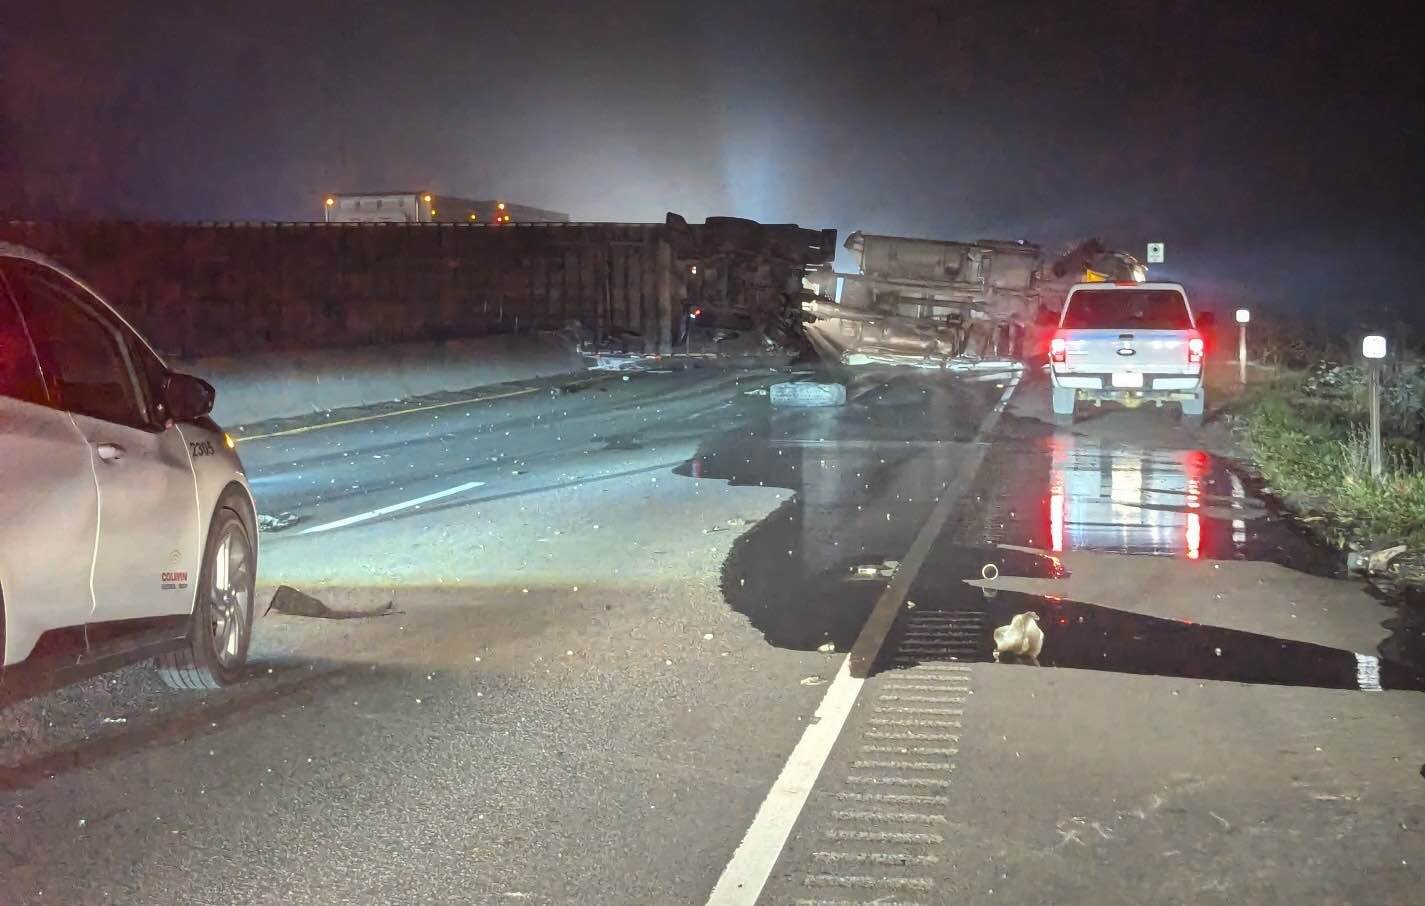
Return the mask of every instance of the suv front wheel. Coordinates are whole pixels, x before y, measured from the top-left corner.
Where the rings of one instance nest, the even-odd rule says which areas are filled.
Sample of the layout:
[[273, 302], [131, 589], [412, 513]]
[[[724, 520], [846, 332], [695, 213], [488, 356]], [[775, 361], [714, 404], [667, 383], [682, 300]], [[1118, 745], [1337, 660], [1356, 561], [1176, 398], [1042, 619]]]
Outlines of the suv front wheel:
[[159, 656], [158, 665], [161, 678], [172, 688], [194, 690], [216, 689], [237, 683], [243, 676], [251, 637], [255, 580], [255, 552], [247, 527], [234, 510], [221, 505], [212, 520], [205, 551], [187, 645], [175, 652]]

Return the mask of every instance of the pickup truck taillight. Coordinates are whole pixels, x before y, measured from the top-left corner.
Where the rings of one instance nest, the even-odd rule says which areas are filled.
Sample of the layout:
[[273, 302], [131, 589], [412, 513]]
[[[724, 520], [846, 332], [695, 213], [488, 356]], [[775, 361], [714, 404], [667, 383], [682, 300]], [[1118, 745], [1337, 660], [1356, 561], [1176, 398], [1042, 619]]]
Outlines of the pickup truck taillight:
[[1055, 336], [1051, 339], [1050, 346], [1050, 358], [1053, 363], [1062, 363], [1066, 361], [1067, 343], [1064, 337]]
[[1203, 362], [1205, 348], [1205, 344], [1203, 338], [1199, 336], [1193, 336], [1188, 341], [1188, 362], [1191, 364], [1199, 364]]

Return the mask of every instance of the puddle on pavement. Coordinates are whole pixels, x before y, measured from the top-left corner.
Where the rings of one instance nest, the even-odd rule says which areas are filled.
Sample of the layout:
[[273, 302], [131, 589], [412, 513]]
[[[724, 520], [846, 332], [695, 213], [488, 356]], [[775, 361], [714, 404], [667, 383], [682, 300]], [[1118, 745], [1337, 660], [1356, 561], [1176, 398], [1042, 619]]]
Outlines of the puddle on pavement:
[[[937, 543], [901, 611], [875, 669], [906, 667], [925, 659], [993, 661], [993, 630], [1026, 610], [1040, 614], [1047, 641], [1036, 665], [1236, 682], [1344, 689], [1425, 689], [1421, 674], [1384, 648], [1387, 658], [1218, 627], [1144, 616], [1093, 604], [1007, 591], [987, 596], [963, 580], [979, 579], [986, 563], [994, 563], [1002, 576], [1050, 578], [1065, 574], [1057, 557], [998, 548], [999, 541], [1055, 551], [1091, 550], [1179, 557], [1191, 560], [1264, 559], [1296, 567], [1320, 559], [1319, 552], [1275, 520], [1273, 514], [1221, 460], [1203, 451], [1146, 450], [1050, 432], [1012, 440], [984, 462], [977, 485], [983, 504], [963, 510], [957, 536], [973, 543], [950, 545], [951, 531]], [[793, 496], [737, 540], [722, 567], [723, 596], [777, 647], [811, 651], [830, 642], [841, 653], [850, 649], [888, 579], [856, 573], [905, 554], [964, 450], [953, 442], [970, 440], [988, 401], [964, 394], [996, 389], [912, 384], [853, 392], [846, 408], [769, 412], [703, 443], [695, 457], [674, 471], [686, 477], [789, 489]]]
[[1425, 674], [1425, 589], [1407, 589], [1393, 602], [1396, 608], [1395, 615], [1383, 623], [1383, 627], [1391, 631], [1391, 636], [1381, 644], [1381, 654]]
[[1158, 618], [1084, 602], [966, 585], [962, 580], [970, 565], [921, 573], [911, 591], [918, 607], [901, 613], [876, 669], [904, 668], [927, 660], [995, 661], [994, 628], [1007, 625], [1016, 614], [1034, 612], [1045, 637], [1043, 648], [1037, 660], [1002, 655], [1000, 663], [1246, 683], [1373, 691], [1398, 689], [1425, 691], [1425, 674], [1393, 658], [1383, 646], [1385, 657], [1186, 621]]
[[1201, 449], [1142, 448], [1052, 428], [1030, 420], [1021, 420], [1014, 443], [1004, 445], [1004, 453], [987, 460], [976, 493], [986, 501], [979, 520], [984, 540], [1029, 546], [1053, 552], [1092, 551], [1176, 557], [1191, 560], [1261, 560], [1320, 575], [1336, 575], [1339, 563], [1292, 529], [1288, 521], [1253, 493], [1248, 481], [1220, 458]]
[[[972, 439], [979, 420], [1000, 392], [993, 384], [973, 384], [917, 375], [852, 385], [846, 407], [765, 411], [738, 429], [710, 437], [676, 473], [690, 478], [723, 480], [732, 485], [776, 487], [793, 491], [791, 498], [737, 540], [722, 567], [722, 586], [726, 600], [778, 646], [812, 651], [829, 641], [845, 651], [854, 639], [881, 589], [881, 583], [854, 579], [855, 566], [903, 557], [965, 449], [957, 443]], [[1014, 571], [1013, 557], [1006, 557], [1006, 574]]]

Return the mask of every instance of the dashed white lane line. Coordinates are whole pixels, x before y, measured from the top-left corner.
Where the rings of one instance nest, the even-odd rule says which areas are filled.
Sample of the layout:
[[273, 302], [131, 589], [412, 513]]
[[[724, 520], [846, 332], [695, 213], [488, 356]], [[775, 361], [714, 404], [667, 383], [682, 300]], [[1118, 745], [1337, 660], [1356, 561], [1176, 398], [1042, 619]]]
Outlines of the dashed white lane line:
[[396, 512], [455, 495], [484, 485], [484, 482], [471, 481], [437, 492], [336, 520], [309, 527], [296, 533], [302, 535], [323, 532], [356, 524]]
[[[1010, 378], [1002, 396], [980, 423], [970, 456], [932, 510], [854, 644], [851, 654], [842, 662], [821, 703], [708, 898], [707, 906], [754, 906], [757, 901], [864, 684], [864, 679], [880, 650], [911, 585], [952, 509], [972, 481], [987, 447], [983, 440], [993, 429], [1022, 377], [1018, 372]], [[864, 735], [873, 739], [888, 729], [919, 728], [936, 730], [960, 728], [959, 720], [878, 717], [868, 719], [873, 729]], [[920, 777], [852, 777], [847, 782], [857, 786], [948, 787], [950, 781]], [[922, 734], [920, 738], [959, 739], [949, 734]], [[886, 882], [857, 878], [877, 886]], [[968, 671], [962, 665], [946, 665]], [[851, 672], [855, 660], [857, 676]]]

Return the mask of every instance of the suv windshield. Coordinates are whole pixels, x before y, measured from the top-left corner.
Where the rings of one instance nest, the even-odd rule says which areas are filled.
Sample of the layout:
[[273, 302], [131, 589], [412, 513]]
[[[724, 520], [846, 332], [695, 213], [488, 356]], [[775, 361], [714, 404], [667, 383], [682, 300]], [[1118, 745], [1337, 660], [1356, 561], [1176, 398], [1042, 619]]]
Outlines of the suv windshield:
[[1129, 327], [1141, 329], [1189, 329], [1193, 327], [1184, 297], [1177, 290], [1157, 289], [1127, 290], [1123, 289], [1104, 289], [1100, 290], [1080, 290], [1071, 295], [1062, 325], [1066, 329], [1083, 329]]

